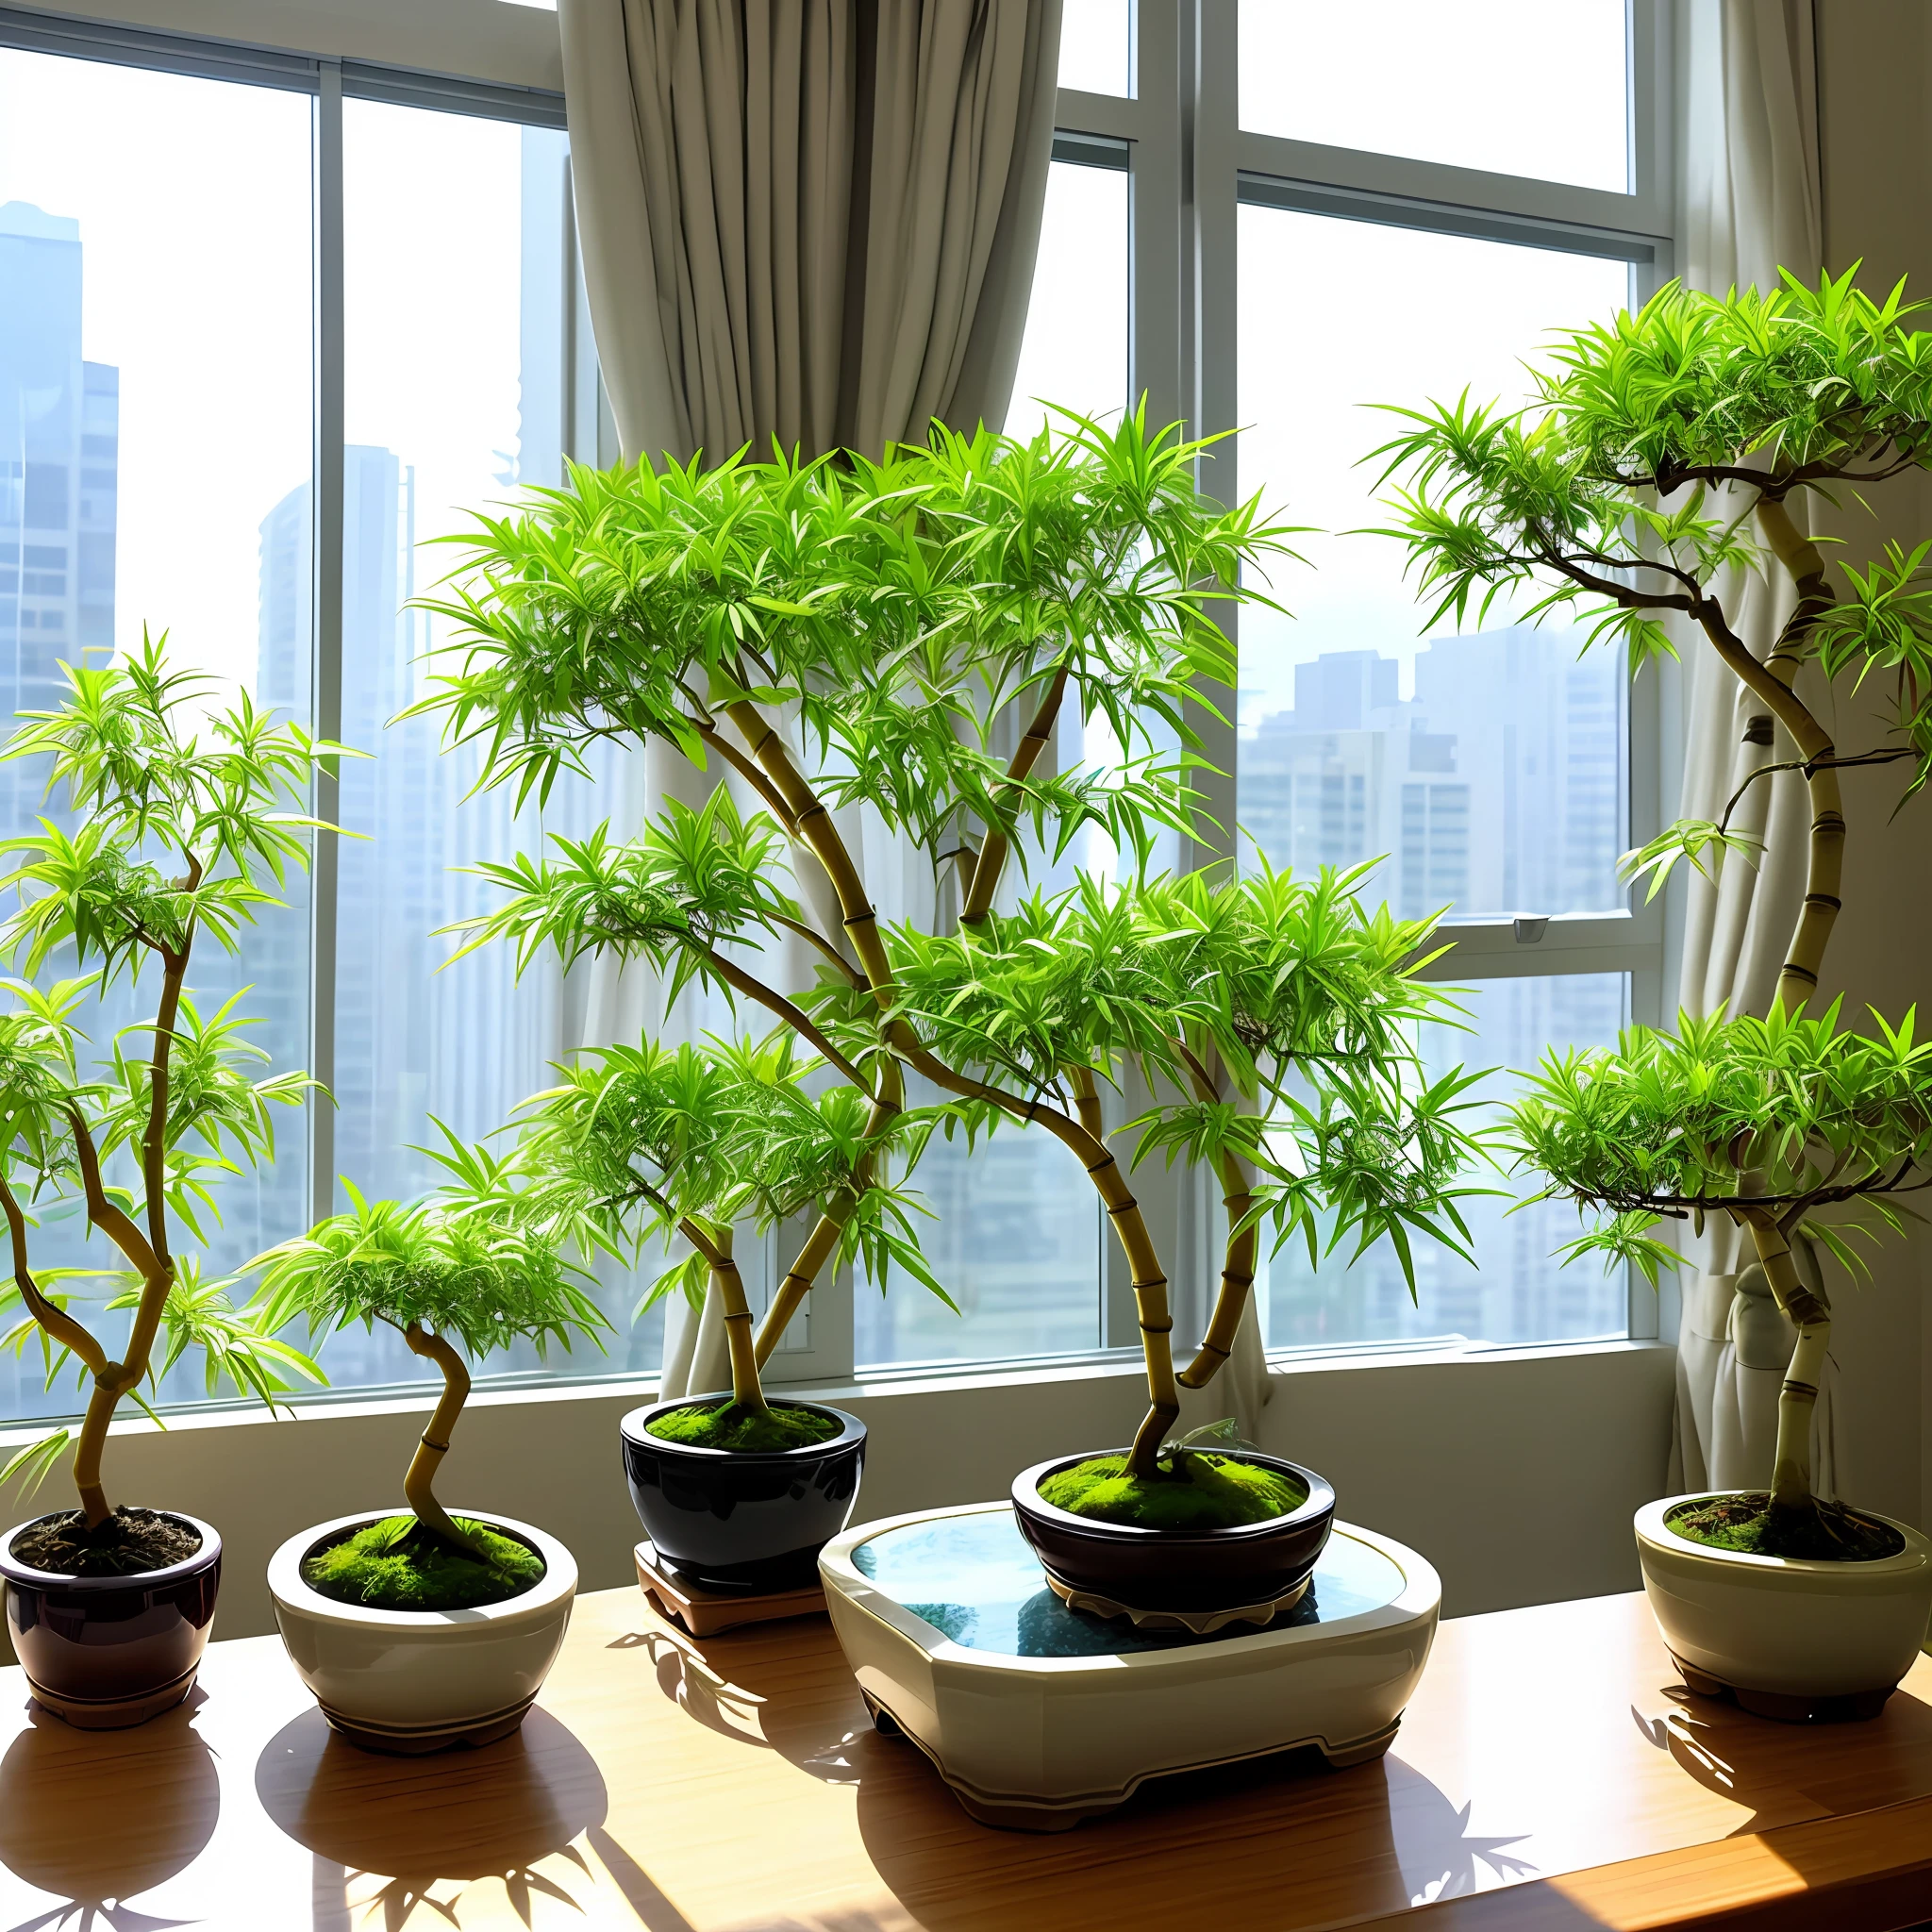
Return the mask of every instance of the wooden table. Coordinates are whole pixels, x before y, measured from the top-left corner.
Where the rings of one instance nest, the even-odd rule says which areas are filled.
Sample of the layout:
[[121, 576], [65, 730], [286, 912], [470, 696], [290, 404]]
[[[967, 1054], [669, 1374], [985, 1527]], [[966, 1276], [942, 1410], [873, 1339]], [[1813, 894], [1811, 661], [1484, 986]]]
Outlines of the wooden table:
[[1150, 1786], [1115, 1817], [1054, 1838], [995, 1832], [970, 1823], [917, 1750], [872, 1732], [826, 1624], [815, 1618], [694, 1641], [662, 1624], [629, 1589], [581, 1597], [565, 1653], [522, 1735], [477, 1753], [408, 1760], [368, 1757], [331, 1739], [272, 1637], [214, 1644], [191, 1706], [128, 1733], [80, 1733], [27, 1707], [17, 1670], [0, 1681], [0, 1926], [317, 1928], [645, 1927], [647, 1932], [1244, 1932], [1402, 1920], [1421, 1932], [1674, 1925], [1735, 1908], [1725, 1925], [1894, 1928], [1932, 1915], [1932, 1660], [1924, 1660], [1875, 1724], [1809, 1730], [1764, 1723], [1680, 1690], [1640, 1595], [1599, 1599], [1448, 1622], [1397, 1742], [1384, 1761], [1340, 1774], [1283, 1762]]

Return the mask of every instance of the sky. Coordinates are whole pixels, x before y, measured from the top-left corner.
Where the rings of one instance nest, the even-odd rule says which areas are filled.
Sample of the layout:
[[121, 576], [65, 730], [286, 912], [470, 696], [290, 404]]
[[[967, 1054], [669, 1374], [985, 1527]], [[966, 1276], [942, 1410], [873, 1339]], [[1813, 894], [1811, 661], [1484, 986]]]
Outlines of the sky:
[[[1557, 328], [1604, 319], [1629, 300], [1629, 271], [1623, 262], [1244, 205], [1238, 236], [1239, 480], [1292, 524], [1341, 533], [1384, 522], [1361, 459], [1396, 427], [1370, 406], [1473, 396], [1522, 401], [1530, 387], [1524, 366]], [[1434, 0], [1242, 0], [1240, 15], [1241, 125], [1256, 132], [1623, 192], [1628, 175], [1624, 0], [1462, 0], [1453, 8]], [[1008, 427], [1024, 434], [1039, 425], [1042, 395], [1094, 412], [1125, 401], [1128, 186], [1124, 175], [1061, 164], [1052, 170], [1032, 306]], [[1399, 659], [1407, 695], [1425, 614], [1404, 579], [1400, 546], [1361, 536], [1310, 535], [1294, 541], [1307, 565], [1284, 564], [1272, 585], [1293, 615], [1243, 614], [1241, 723], [1246, 727], [1293, 704], [1292, 665], [1326, 651], [1371, 648]], [[1129, 0], [1066, 0], [1059, 71], [1061, 85], [1096, 92], [1124, 92], [1129, 85]]]
[[[258, 641], [258, 525], [271, 508], [308, 477], [311, 460], [310, 100], [306, 95], [15, 52], [0, 52], [0, 202], [17, 199], [79, 221], [83, 253], [83, 355], [122, 371], [117, 644], [134, 643], [143, 620], [168, 629], [181, 657], [229, 676], [252, 675]], [[344, 105], [346, 431], [349, 441], [383, 444], [418, 468], [419, 535], [456, 525], [453, 507], [491, 502], [516, 444], [521, 130], [512, 125], [351, 101]]]

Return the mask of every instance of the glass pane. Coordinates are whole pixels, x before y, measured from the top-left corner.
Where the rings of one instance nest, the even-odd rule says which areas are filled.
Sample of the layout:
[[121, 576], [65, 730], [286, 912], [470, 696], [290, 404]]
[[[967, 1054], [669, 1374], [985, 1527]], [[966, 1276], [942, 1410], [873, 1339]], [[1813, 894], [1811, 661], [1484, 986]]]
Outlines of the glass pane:
[[[311, 456], [310, 103], [298, 94], [0, 50], [0, 718], [62, 702], [62, 662], [102, 662], [140, 642], [143, 623], [168, 632], [175, 664], [213, 674], [221, 704], [244, 684], [306, 716], [308, 686], [272, 693], [258, 654], [257, 578], [263, 510], [308, 475]], [[287, 909], [266, 911], [234, 960], [204, 937], [191, 963], [190, 992], [206, 1014], [245, 988], [252, 1039], [281, 1071], [308, 1063], [307, 891], [297, 882]], [[262, 1174], [231, 1175], [217, 1191], [221, 1215], [199, 1257], [205, 1275], [219, 1275], [304, 1224], [307, 1143], [300, 1111], [277, 1109], [277, 1161]], [[46, 1213], [30, 1250], [37, 1266], [120, 1267], [118, 1253], [57, 1208]], [[14, 1419], [75, 1410], [83, 1399], [69, 1382], [48, 1396], [29, 1358], [0, 1357], [0, 1409]], [[122, 982], [80, 1018], [98, 1054], [108, 1055], [117, 1029], [151, 1019], [159, 983], [151, 972], [133, 989]], [[62, 802], [44, 798], [45, 770], [0, 765], [0, 823], [14, 830], [42, 812], [73, 827]], [[128, 1319], [84, 1306], [78, 1311], [113, 1349]], [[169, 1379], [167, 1396], [192, 1400], [205, 1393], [191, 1365]], [[48, 961], [42, 983], [74, 971], [72, 958]], [[108, 1293], [78, 1284], [83, 1306]]]
[[1239, 123], [1247, 131], [1520, 176], [1548, 179], [1620, 192], [1629, 192], [1628, 79], [1625, 0], [1354, 0], [1343, 8], [1325, 0], [1241, 0]]
[[1058, 80], [1060, 87], [1095, 93], [1127, 96], [1134, 92], [1133, 67], [1134, 0], [1064, 0]]
[[[1275, 863], [1302, 869], [1383, 858], [1374, 886], [1403, 916], [1424, 917], [1447, 905], [1460, 918], [1604, 911], [1624, 904], [1614, 863], [1626, 843], [1625, 681], [1613, 650], [1580, 652], [1584, 636], [1557, 621], [1536, 631], [1496, 606], [1482, 635], [1460, 635], [1452, 617], [1427, 629], [1396, 541], [1353, 533], [1382, 522], [1369, 452], [1397, 431], [1397, 420], [1364, 404], [1421, 405], [1433, 398], [1524, 397], [1523, 363], [1554, 326], [1608, 316], [1627, 301], [1628, 267], [1618, 261], [1250, 206], [1240, 209], [1239, 355], [1240, 487], [1324, 532], [1294, 540], [1313, 570], [1289, 565], [1276, 587], [1292, 618], [1252, 608], [1242, 613], [1238, 812], [1247, 837]], [[1409, 291], [1402, 302], [1349, 301], [1345, 327], [1317, 291]]]
[[1057, 161], [1051, 166], [1024, 338], [1005, 428], [1013, 436], [1029, 437], [1052, 420], [1041, 403], [1048, 402], [1090, 415], [1118, 412], [1126, 401], [1128, 330], [1128, 175], [1124, 172]]
[[917, 1171], [914, 1183], [935, 1219], [918, 1224], [922, 1253], [960, 1310], [958, 1315], [916, 1283], [891, 1271], [886, 1294], [863, 1276], [855, 1285], [855, 1359], [860, 1367], [984, 1359], [1094, 1349], [1100, 1345], [1102, 1221], [1097, 1198], [1071, 1155], [1041, 1130], [1002, 1128], [968, 1154], [962, 1141], [934, 1141]]
[[[1305, 1244], [1284, 1249], [1260, 1271], [1263, 1331], [1270, 1347], [1332, 1346], [1458, 1337], [1504, 1346], [1624, 1335], [1628, 1330], [1625, 1277], [1588, 1257], [1565, 1269], [1554, 1252], [1580, 1230], [1574, 1208], [1552, 1202], [1509, 1214], [1518, 1193], [1533, 1191], [1533, 1182], [1490, 1176], [1484, 1183], [1507, 1191], [1461, 1203], [1480, 1265], [1474, 1269], [1430, 1242], [1416, 1244], [1417, 1298], [1413, 1303], [1394, 1254], [1382, 1246], [1348, 1268], [1345, 1246], [1310, 1272]], [[1611, 1046], [1627, 1017], [1628, 978], [1622, 974], [1577, 974], [1484, 980], [1472, 985], [1463, 1002], [1470, 1031], [1436, 1024], [1422, 1029], [1422, 1057], [1431, 1075], [1455, 1065], [1532, 1070], [1550, 1045]], [[1478, 1098], [1502, 1101], [1518, 1090], [1509, 1073], [1500, 1072], [1475, 1092]]]
[[[434, 933], [494, 900], [458, 867], [540, 848], [546, 832], [583, 832], [606, 814], [622, 818], [623, 786], [559, 788], [547, 810], [513, 820], [507, 791], [463, 800], [477, 770], [473, 755], [441, 756], [433, 721], [389, 724], [423, 691], [421, 657], [439, 641], [441, 621], [405, 606], [449, 568], [437, 539], [470, 528], [469, 513], [512, 497], [520, 486], [559, 482], [562, 439], [565, 137], [559, 132], [353, 100], [344, 105], [345, 395], [342, 739], [377, 756], [344, 768], [341, 821], [364, 838], [341, 844], [334, 1082], [336, 1169], [366, 1191], [408, 1198], [435, 1186], [440, 1171], [417, 1149], [436, 1139], [432, 1116], [470, 1141], [494, 1131], [520, 1099], [548, 1084], [547, 1065], [570, 1046], [558, 973], [539, 963], [516, 984], [510, 952], [490, 947], [439, 973], [456, 942]], [[579, 1374], [656, 1367], [662, 1314], [627, 1333], [634, 1287], [614, 1281], [607, 1304], [619, 1330], [608, 1360], [586, 1349], [552, 1359], [552, 1373]], [[394, 1336], [349, 1331], [332, 1341], [326, 1361], [337, 1382], [422, 1380], [422, 1367]], [[536, 1371], [535, 1355], [524, 1347], [488, 1365], [496, 1374]], [[275, 513], [293, 530], [308, 515], [298, 494]]]

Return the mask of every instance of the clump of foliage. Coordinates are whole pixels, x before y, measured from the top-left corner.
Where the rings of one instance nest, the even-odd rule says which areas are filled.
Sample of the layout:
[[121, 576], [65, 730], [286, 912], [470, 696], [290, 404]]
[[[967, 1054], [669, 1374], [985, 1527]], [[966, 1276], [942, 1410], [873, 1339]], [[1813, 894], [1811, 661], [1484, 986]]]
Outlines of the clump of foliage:
[[[468, 1576], [463, 1562], [505, 1582], [519, 1574], [487, 1541], [449, 1515], [434, 1494], [434, 1481], [471, 1389], [468, 1363], [520, 1340], [533, 1342], [540, 1356], [585, 1338], [597, 1342], [608, 1323], [589, 1292], [582, 1271], [561, 1255], [572, 1225], [523, 1187], [511, 1164], [454, 1141], [434, 1156], [452, 1173], [451, 1184], [423, 1202], [369, 1201], [345, 1181], [352, 1207], [251, 1261], [261, 1281], [253, 1306], [263, 1326], [272, 1330], [304, 1318], [311, 1336], [379, 1321], [398, 1331], [411, 1352], [434, 1364], [444, 1377], [441, 1395], [413, 1455], [403, 1487], [414, 1527], [394, 1538], [377, 1537], [378, 1524], [328, 1574], [347, 1587], [352, 1570], [369, 1591], [361, 1600], [397, 1608], [450, 1608], [458, 1604], [421, 1600], [436, 1577]], [[461, 1588], [490, 1588], [488, 1580], [473, 1578]], [[528, 1577], [499, 1595], [528, 1587]]]
[[1137, 1527], [1196, 1533], [1261, 1522], [1291, 1512], [1307, 1499], [1306, 1487], [1286, 1474], [1258, 1463], [1202, 1450], [1174, 1450], [1164, 1452], [1151, 1479], [1139, 1476], [1120, 1455], [1093, 1457], [1055, 1472], [1040, 1483], [1039, 1493], [1049, 1504], [1082, 1517]]
[[427, 1533], [417, 1515], [387, 1517], [303, 1559], [302, 1579], [322, 1595], [336, 1601], [361, 1607], [430, 1612], [485, 1607], [522, 1594], [541, 1580], [545, 1567], [541, 1557], [524, 1543], [475, 1520], [459, 1517], [450, 1519], [469, 1547], [458, 1550], [438, 1535]]
[[[274, 1109], [302, 1104], [312, 1084], [301, 1072], [264, 1072], [267, 1055], [247, 1041], [237, 998], [205, 1014], [187, 985], [195, 947], [208, 940], [235, 955], [262, 908], [277, 907], [290, 869], [305, 866], [315, 820], [302, 812], [315, 770], [342, 750], [256, 709], [244, 692], [231, 709], [211, 708], [211, 679], [168, 668], [163, 639], [145, 639], [139, 653], [99, 670], [63, 666], [70, 691], [58, 709], [25, 713], [0, 758], [48, 760], [50, 792], [64, 789], [71, 826], [50, 817], [5, 838], [16, 908], [0, 926], [0, 950], [19, 976], [3, 982], [9, 1008], [0, 1014], [0, 1192], [13, 1259], [8, 1296], [24, 1304], [25, 1318], [4, 1340], [18, 1353], [38, 1341], [50, 1385], [72, 1364], [88, 1396], [78, 1432], [61, 1428], [13, 1457], [0, 1475], [43, 1479], [73, 1445], [79, 1541], [107, 1546], [125, 1540], [127, 1518], [108, 1506], [100, 1464], [111, 1420], [124, 1397], [153, 1412], [142, 1393], [192, 1353], [204, 1358], [208, 1393], [228, 1384], [273, 1406], [297, 1378], [321, 1379], [312, 1362], [230, 1299], [231, 1281], [202, 1279], [193, 1257], [175, 1253], [176, 1225], [199, 1241], [217, 1214], [221, 1176], [274, 1159]], [[65, 1270], [33, 1265], [33, 1229], [77, 1213], [118, 1252], [119, 1267]], [[158, 984], [152, 1018], [120, 1030], [92, 1064], [80, 1021], [123, 978]], [[101, 1277], [121, 1284], [108, 1309], [132, 1311], [129, 1335], [117, 1358], [75, 1310], [74, 1279]], [[42, 969], [58, 958], [77, 975], [42, 983]]]
[[[583, 470], [513, 516], [483, 519], [437, 609], [457, 627], [426, 710], [484, 755], [483, 782], [540, 797], [597, 741], [658, 742], [735, 777], [758, 806], [742, 813], [722, 790], [698, 812], [672, 803], [627, 839], [609, 830], [485, 871], [508, 895], [470, 935], [566, 958], [610, 952], [763, 1009], [841, 1084], [816, 1099], [827, 1160], [791, 1198], [818, 1216], [756, 1336], [727, 1256], [732, 1223], [775, 1219], [777, 1202], [734, 1126], [716, 1141], [688, 1109], [675, 1137], [639, 1140], [644, 1201], [692, 1247], [687, 1288], [716, 1281], [733, 1338], [734, 1401], [756, 1411], [756, 1374], [827, 1262], [890, 1259], [933, 1290], [897, 1191], [929, 1134], [1031, 1124], [1059, 1140], [1090, 1177], [1132, 1268], [1151, 1404], [1132, 1452], [1136, 1475], [1151, 1480], [1184, 1383], [1204, 1385], [1226, 1358], [1254, 1279], [1258, 1234], [1394, 1244], [1407, 1270], [1412, 1235], [1466, 1244], [1456, 1204], [1473, 1150], [1459, 1074], [1424, 1088], [1409, 1042], [1414, 1023], [1443, 996], [1417, 979], [1426, 931], [1359, 904], [1360, 873], [1311, 881], [1151, 876], [1160, 834], [1216, 836], [1191, 781], [1202, 764], [1193, 708], [1235, 678], [1220, 605], [1268, 600], [1258, 584], [1292, 535], [1250, 503], [1224, 510], [1195, 490], [1202, 449], [1135, 414], [1110, 429], [1080, 416], [1031, 441], [945, 431], [886, 458]], [[1121, 1152], [1209, 1165], [1227, 1203], [1226, 1256], [1217, 1306], [1194, 1363], [1175, 1374], [1167, 1274], [1101, 1114], [1101, 1094], [1132, 1074], [1154, 1098]], [[838, 812], [861, 806], [931, 865], [941, 910], [932, 928], [883, 922]], [[1058, 859], [1091, 827], [1126, 858], [1127, 880], [1017, 900], [1014, 876]], [[1080, 719], [1111, 734], [1117, 761], [1060, 767], [1062, 726]], [[817, 961], [809, 985], [774, 985], [767, 948], [802, 939]], [[629, 1061], [605, 1056], [582, 1078], [620, 1077]], [[908, 1108], [908, 1074], [939, 1096], [929, 1108]]]
[[[1810, 795], [1807, 885], [1770, 1015], [1681, 1016], [1675, 1034], [1633, 1027], [1612, 1051], [1553, 1053], [1513, 1115], [1512, 1150], [1557, 1195], [1600, 1217], [1568, 1251], [1634, 1263], [1652, 1278], [1677, 1257], [1652, 1230], [1723, 1214], [1745, 1228], [1797, 1343], [1782, 1391], [1773, 1482], [1764, 1507], [1766, 1547], [1860, 1553], [1861, 1522], [1812, 1494], [1810, 1421], [1830, 1333], [1829, 1307], [1797, 1273], [1792, 1241], [1814, 1239], [1857, 1272], [1864, 1266], [1856, 1241], [1902, 1227], [1906, 1197], [1932, 1183], [1932, 1051], [1915, 1040], [1913, 1015], [1866, 1033], [1846, 1026], [1839, 1003], [1811, 1010], [1840, 901], [1846, 830], [1839, 774], [1845, 767], [1900, 763], [1908, 801], [1932, 774], [1932, 541], [1833, 564], [1790, 513], [1808, 494], [1835, 501], [1932, 465], [1932, 335], [1910, 328], [1902, 289], [1876, 302], [1853, 286], [1852, 273], [1717, 298], [1671, 285], [1636, 313], [1558, 337], [1530, 408], [1515, 414], [1459, 402], [1421, 410], [1381, 453], [1407, 480], [1391, 507], [1424, 591], [1458, 618], [1506, 593], [1531, 591], [1537, 614], [1581, 610], [1596, 637], [1622, 641], [1634, 668], [1673, 649], [1664, 620], [1688, 622], [1789, 737], [1796, 756], [1758, 766], [1716, 821], [1679, 821], [1624, 860], [1656, 891], [1679, 859], [1707, 872], [1758, 852], [1730, 822], [1748, 788], [1777, 770], [1800, 771]], [[1740, 639], [1718, 586], [1729, 565], [1783, 577], [1791, 612], [1762, 661]], [[1808, 664], [1872, 699], [1882, 726], [1871, 743], [1844, 751], [1795, 681]]]

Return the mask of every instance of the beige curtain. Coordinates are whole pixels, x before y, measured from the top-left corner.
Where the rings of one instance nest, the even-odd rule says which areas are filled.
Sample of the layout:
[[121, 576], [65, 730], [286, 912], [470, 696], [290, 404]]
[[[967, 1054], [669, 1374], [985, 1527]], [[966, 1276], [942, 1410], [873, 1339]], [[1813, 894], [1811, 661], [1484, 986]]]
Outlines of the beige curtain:
[[[1689, 0], [1678, 14], [1679, 273], [1690, 286], [1720, 294], [1733, 287], [1774, 285], [1779, 266], [1815, 276], [1824, 258], [1812, 0]], [[1740, 1273], [1740, 1233], [1725, 1221], [1690, 1241], [1679, 1341], [1671, 1489], [1763, 1487], [1770, 1477], [1778, 1390], [1795, 1340], [1753, 1267]], [[1783, 772], [1755, 785], [1732, 823], [1765, 841], [1761, 866], [1728, 860], [1715, 885], [1693, 874], [1688, 889], [1679, 1004], [1693, 1013], [1767, 1011], [1804, 891], [1808, 810], [1800, 774]], [[1790, 759], [1793, 748], [1700, 637], [1678, 637], [1686, 671], [1685, 765], [1679, 815], [1713, 820], [1757, 764]], [[1764, 656], [1790, 607], [1761, 577], [1732, 572], [1720, 593], [1745, 642]], [[1832, 1395], [1828, 1379], [1817, 1408], [1816, 1465], [1822, 1492], [1832, 1492]]]
[[578, 232], [599, 358], [625, 455], [723, 458], [745, 444], [879, 450], [940, 419], [963, 428], [1003, 421], [1022, 342], [1051, 149], [1061, 0], [560, 0], [560, 18]]

